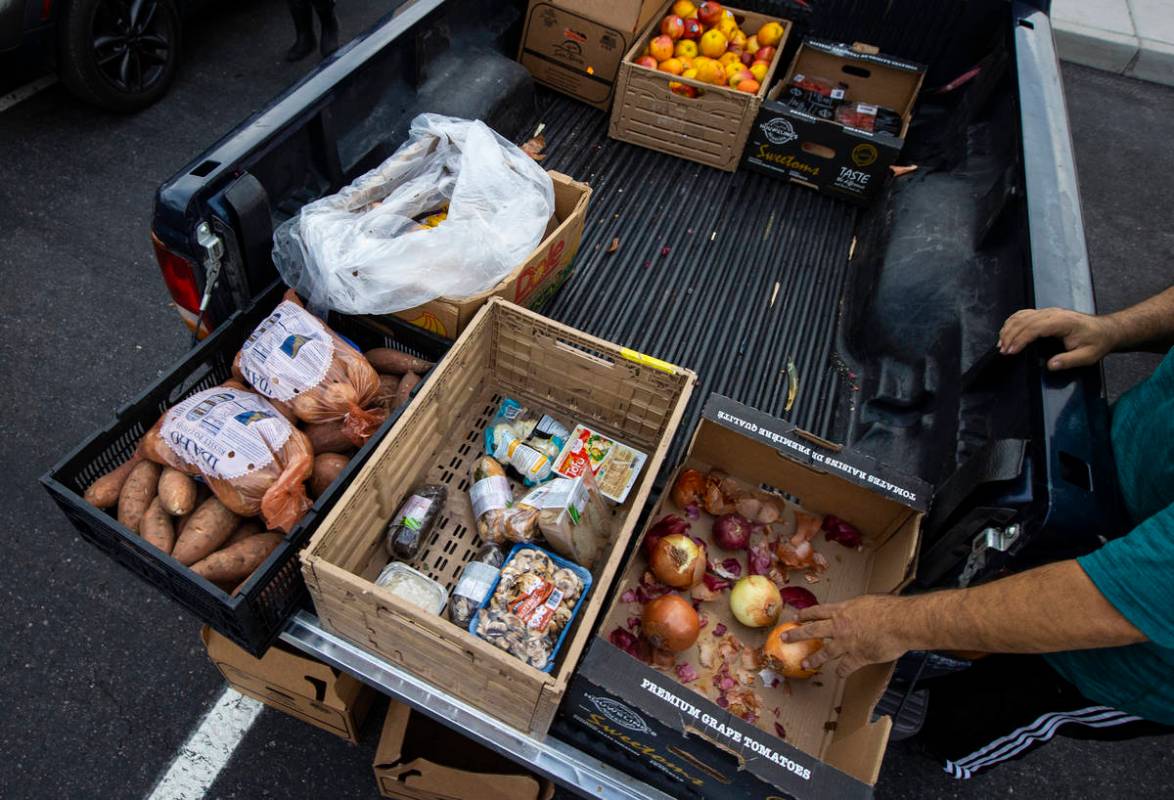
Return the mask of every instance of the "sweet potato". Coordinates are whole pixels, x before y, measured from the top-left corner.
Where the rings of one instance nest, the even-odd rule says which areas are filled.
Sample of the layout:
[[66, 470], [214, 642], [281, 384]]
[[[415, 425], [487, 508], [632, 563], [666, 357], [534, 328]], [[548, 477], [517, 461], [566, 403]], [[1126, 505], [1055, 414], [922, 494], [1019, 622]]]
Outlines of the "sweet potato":
[[249, 576], [283, 540], [283, 536], [277, 533], [267, 532], [254, 535], [211, 554], [192, 565], [192, 570], [203, 577], [219, 584], [232, 584]]
[[396, 375], [402, 375], [410, 372], [423, 373], [432, 367], [432, 363], [390, 348], [373, 348], [364, 354], [376, 371], [383, 374]]
[[196, 484], [192, 477], [171, 467], [166, 467], [160, 476], [158, 486], [158, 493], [161, 507], [166, 513], [176, 516], [183, 516], [192, 512], [195, 508], [197, 491]]
[[191, 565], [202, 559], [217, 549], [231, 536], [239, 521], [239, 516], [226, 507], [219, 499], [212, 497], [202, 503], [193, 513], [187, 521], [173, 548], [172, 554], [180, 563]]
[[411, 398], [411, 392], [420, 382], [420, 376], [413, 372], [408, 372], [402, 376], [397, 390], [396, 403], [397, 407], [405, 404], [409, 402]]
[[83, 498], [92, 505], [98, 508], [109, 508], [115, 506], [118, 502], [121, 490], [134, 467], [143, 457], [137, 452], [126, 462], [96, 479], [86, 490]]
[[156, 496], [151, 502], [143, 516], [140, 527], [141, 536], [146, 541], [166, 553], [171, 554], [176, 538], [175, 530], [172, 519], [163, 507], [161, 497]]
[[161, 468], [158, 464], [148, 461], [140, 461], [132, 469], [120, 491], [118, 505], [118, 521], [137, 534], [144, 514], [156, 494]]
[[260, 521], [254, 518], [250, 518], [242, 521], [237, 527], [229, 538], [222, 546], [222, 549], [232, 545], [239, 541], [264, 531], [264, 527]]
[[315, 456], [313, 471], [309, 485], [310, 495], [315, 498], [320, 496], [338, 476], [349, 461], [348, 457], [335, 453], [323, 453]]
[[341, 420], [328, 422], [308, 424], [304, 426], [303, 431], [309, 439], [314, 454], [329, 452], [334, 453], [349, 454], [355, 450], [355, 445], [343, 430], [343, 424]]
[[397, 406], [397, 399], [400, 380], [398, 376], [380, 374], [380, 388], [374, 399], [374, 404], [389, 412], [393, 411]]

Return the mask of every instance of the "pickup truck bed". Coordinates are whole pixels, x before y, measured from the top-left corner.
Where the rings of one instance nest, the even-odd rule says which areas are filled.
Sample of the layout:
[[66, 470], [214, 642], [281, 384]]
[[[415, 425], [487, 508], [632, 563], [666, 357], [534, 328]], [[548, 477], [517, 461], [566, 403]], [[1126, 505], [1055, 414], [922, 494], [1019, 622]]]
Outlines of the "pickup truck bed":
[[[574, 275], [542, 311], [556, 319], [697, 371], [701, 385], [666, 464], [674, 464], [706, 396], [713, 390], [789, 419], [815, 434], [858, 447], [937, 486], [918, 576], [924, 586], [972, 581], [1095, 546], [1094, 530], [1112, 530], [1115, 489], [1099, 369], [1059, 378], [1042, 371], [1040, 352], [1008, 361], [991, 353], [1002, 319], [1018, 308], [1038, 304], [1093, 310], [1092, 296], [1063, 102], [1047, 17], [1030, 4], [988, 0], [946, 4], [924, 0], [878, 3], [826, 0], [809, 13], [793, 2], [742, 4], [797, 20], [800, 35], [875, 43], [884, 51], [930, 65], [902, 160], [918, 171], [894, 180], [871, 206], [862, 209], [758, 174], [721, 172], [607, 138], [608, 114], [536, 87], [514, 61], [524, 3], [496, 3], [491, 14], [457, 1], [416, 0], [386, 19], [199, 156], [160, 189], [153, 230], [164, 248], [198, 266], [204, 262], [198, 227], [205, 222], [224, 245], [221, 276], [212, 293], [211, 318], [223, 318], [272, 279], [272, 227], [384, 159], [403, 140], [410, 117], [425, 110], [483, 119], [519, 143], [545, 123], [547, 166], [592, 184], [594, 191]], [[992, 539], [984, 532], [1007, 530], [1015, 535]]]

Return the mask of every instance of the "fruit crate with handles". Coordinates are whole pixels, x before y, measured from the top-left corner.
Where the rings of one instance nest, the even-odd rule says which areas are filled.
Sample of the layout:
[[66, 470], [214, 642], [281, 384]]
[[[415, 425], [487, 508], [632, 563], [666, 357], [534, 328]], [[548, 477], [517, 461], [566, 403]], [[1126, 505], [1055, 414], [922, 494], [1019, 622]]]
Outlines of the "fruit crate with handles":
[[[770, 21], [783, 25], [783, 33], [766, 75], [755, 94], [679, 76], [634, 63], [658, 32], [660, 23], [673, 5], [669, 0], [625, 55], [619, 68], [609, 128], [609, 137], [728, 171], [734, 171], [739, 163], [752, 126], [784, 52], [792, 27], [790, 21], [726, 6], [749, 37]], [[672, 90], [670, 83], [693, 87], [698, 96], [690, 97]]]
[[[167, 409], [186, 397], [230, 379], [233, 359], [247, 337], [280, 301], [285, 287], [276, 281], [244, 310], [238, 311], [143, 392], [117, 412], [113, 421], [92, 435], [48, 471], [40, 480], [83, 538], [256, 657], [264, 653], [305, 598], [305, 588], [295, 556], [378, 443], [391, 428], [402, 409], [394, 411], [271, 554], [231, 596], [120, 524], [112, 512], [94, 507], [82, 498], [88, 485], [132, 456], [141, 438]], [[363, 350], [375, 347], [391, 347], [428, 360], [439, 360], [452, 343], [397, 319], [371, 319], [332, 315], [328, 324]]]
[[[483, 307], [324, 520], [301, 555], [303, 573], [323, 626], [521, 731], [546, 732], [590, 634], [696, 382], [693, 373], [596, 338], [494, 297]], [[384, 544], [385, 530], [394, 513], [420, 483], [441, 483], [447, 487], [447, 504], [410, 565], [451, 590], [481, 544], [468, 496], [471, 465], [483, 455], [485, 428], [506, 395], [566, 423], [580, 423], [646, 453], [648, 458], [623, 504], [613, 507], [611, 547], [592, 565], [593, 586], [573, 619], [550, 673], [535, 668], [440, 616], [410, 605], [373, 582], [389, 560]]]

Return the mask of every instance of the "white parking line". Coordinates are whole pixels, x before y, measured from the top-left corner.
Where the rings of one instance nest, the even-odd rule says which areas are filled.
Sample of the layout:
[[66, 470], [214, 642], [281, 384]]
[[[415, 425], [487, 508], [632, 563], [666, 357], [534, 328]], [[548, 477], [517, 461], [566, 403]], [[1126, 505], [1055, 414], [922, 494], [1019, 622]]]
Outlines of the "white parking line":
[[150, 795], [146, 800], [201, 800], [263, 709], [263, 704], [230, 688], [225, 690], [186, 741]]
[[47, 88], [56, 84], [58, 79], [53, 75], [47, 75], [20, 87], [0, 97], [0, 113], [1, 113]]

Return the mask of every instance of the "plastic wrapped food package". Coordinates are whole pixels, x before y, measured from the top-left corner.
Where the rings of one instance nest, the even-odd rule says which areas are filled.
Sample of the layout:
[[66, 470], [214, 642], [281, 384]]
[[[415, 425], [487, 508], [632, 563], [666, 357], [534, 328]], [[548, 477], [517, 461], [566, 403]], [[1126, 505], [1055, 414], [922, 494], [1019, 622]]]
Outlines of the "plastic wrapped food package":
[[487, 599], [506, 556], [497, 544], [488, 544], [483, 546], [465, 566], [449, 600], [448, 615], [451, 621], [462, 628], [467, 628], [478, 610]]
[[550, 478], [554, 461], [566, 441], [569, 434], [566, 428], [551, 416], [534, 414], [512, 398], [504, 398], [494, 418], [486, 429], [486, 452], [491, 455], [499, 462], [511, 466], [529, 487]]
[[375, 583], [401, 599], [432, 613], [439, 614], [443, 611], [447, 598], [447, 592], [441, 584], [403, 563], [393, 561], [384, 568]]
[[603, 501], [590, 469], [574, 479], [558, 478], [534, 489], [523, 498], [522, 502], [539, 509], [539, 527], [548, 545], [556, 552], [582, 566], [591, 569], [599, 558], [610, 549], [613, 532], [611, 508]]
[[512, 489], [503, 467], [491, 457], [483, 457], [476, 460], [471, 469], [471, 485], [469, 495], [480, 538], [483, 542], [498, 544], [508, 541], [525, 542], [533, 540], [539, 533], [539, 510], [524, 503], [514, 503]]
[[[465, 297], [489, 290], [525, 260], [542, 239], [554, 210], [553, 181], [533, 159], [481, 122], [424, 113], [412, 121], [408, 139], [391, 157], [338, 192], [304, 206], [299, 214], [278, 227], [274, 234], [273, 260], [286, 283], [308, 298], [312, 309], [332, 309], [348, 314], [387, 314], [417, 306], [438, 297]], [[445, 218], [431, 227], [416, 221], [445, 207]]]
[[195, 393], [168, 410], [144, 437], [141, 451], [148, 459], [192, 475], [201, 475], [221, 502], [233, 512], [245, 517], [261, 514], [268, 529], [289, 532], [311, 506], [304, 484], [313, 470], [313, 453], [308, 437], [292, 425], [264, 396], [232, 386], [221, 386]]
[[502, 569], [497, 584], [487, 605], [479, 611], [470, 628], [472, 632], [537, 669], [547, 671], [553, 667], [553, 658], [591, 582], [590, 573], [533, 545], [516, 545]]
[[415, 488], [410, 496], [406, 499], [388, 525], [385, 535], [385, 548], [391, 557], [406, 561], [414, 559], [434, 525], [437, 518], [444, 509], [447, 498], [447, 488], [439, 484], [424, 484]]
[[364, 356], [303, 307], [295, 294], [290, 290], [271, 314], [255, 328], [234, 360], [233, 373], [267, 398], [287, 405], [299, 420], [308, 423], [342, 421], [342, 432], [357, 446], [361, 446], [387, 417], [387, 411], [375, 405], [380, 389], [379, 375]]

